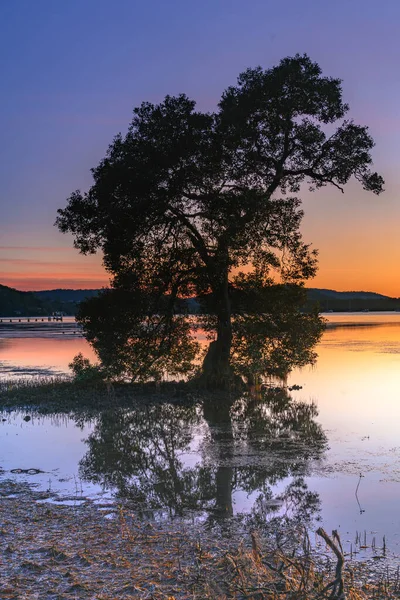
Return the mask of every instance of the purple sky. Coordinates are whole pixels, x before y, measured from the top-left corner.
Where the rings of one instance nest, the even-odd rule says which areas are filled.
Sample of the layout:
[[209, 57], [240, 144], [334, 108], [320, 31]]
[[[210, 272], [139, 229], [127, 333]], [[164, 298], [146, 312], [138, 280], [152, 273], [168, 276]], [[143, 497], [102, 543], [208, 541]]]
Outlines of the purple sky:
[[115, 134], [127, 129], [133, 107], [145, 100], [159, 102], [165, 95], [183, 92], [196, 99], [200, 108], [213, 111], [222, 91], [248, 66], [273, 67], [283, 56], [306, 52], [319, 63], [325, 74], [343, 78], [344, 97], [351, 105], [351, 115], [359, 124], [368, 124], [377, 145], [374, 151], [375, 165], [386, 179], [386, 193], [377, 198], [351, 184], [345, 195], [334, 189], [304, 196], [306, 239], [320, 249], [320, 273], [311, 285], [344, 289], [367, 289], [400, 296], [399, 262], [400, 258], [400, 205], [398, 201], [400, 149], [400, 0], [349, 0], [288, 0], [279, 2], [266, 0], [168, 0], [139, 1], [131, 0], [16, 0], [0, 3], [1, 86], [0, 107], [1, 156], [0, 165], [0, 282], [22, 289], [58, 287], [95, 287], [105, 281], [98, 258], [81, 257], [71, 247], [71, 238], [61, 235], [53, 226], [57, 208], [62, 207], [71, 191], [90, 186], [90, 168], [98, 163]]

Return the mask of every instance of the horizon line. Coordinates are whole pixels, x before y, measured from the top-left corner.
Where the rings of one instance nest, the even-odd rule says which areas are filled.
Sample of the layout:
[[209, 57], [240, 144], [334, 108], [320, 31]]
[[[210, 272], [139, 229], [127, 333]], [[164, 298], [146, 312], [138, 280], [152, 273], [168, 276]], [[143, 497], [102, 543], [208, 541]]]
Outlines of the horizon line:
[[[105, 285], [93, 287], [55, 287], [36, 289], [23, 290], [10, 286], [3, 284], [0, 281], [0, 286], [8, 287], [10, 289], [23, 293], [34, 293], [48, 291], [54, 291], [58, 290], [67, 291], [81, 291], [109, 289], [111, 287]], [[304, 289], [309, 290], [313, 290], [326, 291], [338, 293], [355, 293], [374, 294], [388, 298], [396, 299], [400, 298], [400, 296], [389, 296], [389, 295], [374, 291], [360, 289], [358, 290], [337, 290], [333, 288], [319, 287], [308, 287], [304, 286]]]

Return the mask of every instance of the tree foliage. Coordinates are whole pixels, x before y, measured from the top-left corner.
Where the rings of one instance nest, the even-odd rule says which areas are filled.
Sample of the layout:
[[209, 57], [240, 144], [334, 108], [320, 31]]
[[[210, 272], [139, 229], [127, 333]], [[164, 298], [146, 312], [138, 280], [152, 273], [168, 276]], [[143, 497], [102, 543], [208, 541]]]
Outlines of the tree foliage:
[[[129, 334], [121, 341], [130, 347], [121, 365], [137, 374], [137, 364], [149, 348], [153, 372], [162, 370], [166, 354], [181, 355], [180, 343], [183, 338], [187, 357], [193, 349], [183, 320], [175, 315], [176, 299], [192, 296], [208, 298], [209, 314], [208, 329], [214, 329], [216, 339], [210, 346], [208, 358], [204, 363], [203, 375], [211, 385], [225, 384], [232, 374], [233, 347], [240, 348], [235, 339], [235, 328], [244, 337], [255, 329], [254, 314], [266, 329], [279, 322], [278, 308], [268, 301], [260, 307], [260, 301], [277, 295], [273, 286], [280, 285], [278, 295], [287, 290], [290, 300], [294, 286], [301, 286], [317, 272], [316, 252], [302, 240], [300, 229], [303, 214], [297, 194], [304, 183], [314, 190], [330, 184], [341, 190], [352, 176], [367, 190], [379, 194], [383, 187], [383, 179], [371, 170], [373, 141], [366, 128], [344, 118], [349, 108], [343, 101], [340, 80], [323, 76], [320, 67], [306, 55], [284, 59], [272, 69], [250, 68], [240, 75], [236, 84], [224, 92], [215, 113], [197, 111], [195, 102], [184, 95], [166, 98], [158, 105], [145, 102], [135, 110], [127, 134], [116, 136], [106, 156], [92, 172], [94, 183], [87, 193], [73, 192], [65, 209], [58, 210], [57, 226], [64, 232], [73, 232], [76, 247], [83, 253], [103, 251], [105, 267], [111, 272], [113, 291], [104, 299], [94, 300], [84, 308], [82, 320], [89, 339], [99, 340], [100, 308], [110, 300], [114, 292], [132, 295]], [[161, 321], [147, 329], [141, 326], [156, 315]], [[232, 308], [235, 295], [241, 298], [242, 310]], [[281, 304], [289, 315], [294, 318], [289, 301]], [[304, 330], [311, 324], [310, 317], [304, 317]], [[301, 316], [297, 314], [297, 331], [301, 331]], [[186, 362], [176, 370], [187, 371]], [[114, 303], [120, 308], [120, 295]], [[257, 308], [249, 300], [255, 297]], [[315, 332], [318, 322], [310, 328]]]
[[192, 333], [190, 322], [182, 315], [175, 315], [173, 308], [168, 308], [169, 298], [163, 305], [159, 298], [150, 291], [144, 293], [140, 288], [126, 289], [117, 287], [110, 290], [104, 290], [99, 296], [89, 299], [81, 305], [78, 317], [88, 340], [92, 344], [104, 367], [109, 378], [129, 378], [133, 381], [143, 382], [152, 379], [158, 381], [163, 373], [167, 373], [171, 376], [184, 375], [188, 376], [195, 370], [194, 362], [200, 348]]
[[82, 353], [78, 353], [68, 365], [73, 374], [75, 381], [79, 383], [87, 383], [91, 385], [99, 384], [104, 382], [106, 375], [105, 370], [101, 368], [101, 366], [96, 364], [92, 364], [89, 359], [85, 358]]

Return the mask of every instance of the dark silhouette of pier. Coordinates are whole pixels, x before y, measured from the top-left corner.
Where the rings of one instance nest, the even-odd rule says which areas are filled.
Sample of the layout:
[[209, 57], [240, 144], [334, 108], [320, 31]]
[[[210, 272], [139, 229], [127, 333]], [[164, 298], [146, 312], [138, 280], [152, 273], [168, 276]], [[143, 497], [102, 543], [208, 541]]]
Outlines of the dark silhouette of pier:
[[0, 323], [20, 323], [41, 322], [51, 322], [58, 321], [63, 322], [63, 315], [53, 315], [45, 317], [25, 317], [21, 316], [8, 318], [9, 317], [0, 317]]

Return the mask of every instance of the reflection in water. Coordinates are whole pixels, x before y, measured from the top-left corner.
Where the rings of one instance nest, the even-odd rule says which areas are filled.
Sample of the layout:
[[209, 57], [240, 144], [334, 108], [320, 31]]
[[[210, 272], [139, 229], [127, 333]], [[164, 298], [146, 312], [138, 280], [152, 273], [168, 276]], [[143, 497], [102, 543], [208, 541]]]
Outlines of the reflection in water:
[[[93, 431], [87, 440], [88, 450], [80, 462], [80, 476], [84, 479], [116, 490], [117, 496], [131, 500], [142, 514], [151, 509], [154, 515], [160, 514], [180, 515], [189, 509], [205, 515], [211, 521], [220, 516], [232, 516], [235, 512], [235, 495], [247, 494], [247, 510], [257, 520], [284, 513], [287, 518], [307, 520], [319, 511], [319, 497], [309, 490], [303, 478], [309, 471], [311, 463], [321, 457], [326, 446], [326, 439], [321, 427], [315, 422], [316, 408], [312, 405], [294, 401], [283, 388], [270, 390], [261, 400], [246, 396], [238, 398], [227, 405], [205, 400], [201, 406], [176, 406], [168, 404], [113, 411], [101, 414]], [[284, 488], [272, 490], [281, 482]]]
[[[72, 420], [64, 427], [55, 427], [48, 416], [38, 421], [34, 416], [28, 424], [23, 419], [26, 413], [4, 415], [8, 418], [0, 427], [0, 467], [4, 469], [38, 467], [50, 473], [29, 479], [47, 489], [51, 476], [52, 488], [74, 495], [78, 463], [86, 453], [80, 469], [86, 466], [89, 479], [117, 489], [120, 496], [133, 496], [136, 488], [143, 510], [148, 506], [160, 512], [178, 513], [191, 506], [209, 519], [221, 513], [247, 514], [265, 521], [265, 516], [281, 514], [288, 508], [290, 514], [300, 514], [299, 498], [316, 491], [321, 496], [323, 525], [326, 530], [339, 529], [343, 540], [355, 540], [356, 531], [376, 531], [376, 540], [385, 535], [391, 549], [400, 551], [400, 526], [398, 506], [400, 491], [399, 399], [400, 379], [400, 314], [364, 314], [328, 315], [330, 325], [317, 349], [319, 358], [316, 367], [295, 370], [287, 383], [301, 385], [302, 389], [290, 392], [294, 400], [317, 401], [320, 421], [329, 438], [329, 452], [324, 453], [324, 461], [313, 469], [319, 441], [315, 415], [308, 415], [301, 423], [300, 414], [306, 415], [305, 409], [296, 410], [297, 402], [277, 397], [275, 410], [272, 396], [260, 403], [248, 397], [236, 399], [227, 416], [225, 407], [220, 414], [215, 414], [215, 407], [204, 404], [196, 409], [186, 407], [162, 407], [105, 415], [90, 424], [84, 416], [79, 422], [83, 431], [76, 429]], [[61, 334], [57, 339], [27, 338], [1, 338], [0, 343], [0, 360], [23, 367], [40, 363], [41, 368], [59, 365], [62, 370], [80, 350], [87, 356], [90, 348], [83, 338], [67, 339]], [[170, 474], [172, 470], [155, 444], [177, 462], [175, 481]], [[96, 494], [101, 489], [86, 482], [84, 493]], [[304, 478], [310, 490], [303, 490], [301, 478], [309, 469], [311, 476]], [[152, 468], [145, 469], [137, 458], [140, 453]], [[174, 425], [177, 431], [175, 439], [164, 438]], [[361, 513], [355, 495], [361, 472], [363, 476], [358, 491]], [[288, 458], [285, 454], [285, 433], [289, 437]], [[302, 505], [312, 507], [312, 495]], [[141, 430], [149, 436], [140, 444]], [[119, 465], [126, 471], [118, 478]], [[178, 508], [174, 507], [173, 493], [177, 499]], [[89, 444], [83, 444], [82, 438], [89, 439]], [[309, 446], [302, 444], [309, 437]]]
[[[388, 316], [368, 314], [359, 318], [358, 327], [345, 326], [327, 329], [318, 348], [318, 361], [316, 369], [305, 369], [293, 373], [289, 382], [299, 384], [304, 388], [299, 392], [293, 393], [296, 398], [317, 398], [324, 427], [335, 431], [346, 442], [351, 440], [364, 456], [366, 449], [361, 439], [368, 435], [374, 443], [373, 451], [377, 452], [382, 445], [388, 448], [398, 447], [398, 425], [400, 417], [400, 404], [398, 398], [398, 391], [400, 387], [400, 314]], [[335, 318], [335, 325], [345, 322], [343, 316]], [[360, 468], [356, 467], [355, 474], [358, 475]], [[348, 454], [347, 447], [343, 453]]]
[[82, 352], [93, 361], [96, 357], [91, 347], [82, 337], [76, 336], [75, 338], [58, 336], [53, 338], [47, 338], [39, 335], [35, 336], [31, 333], [32, 337], [20, 337], [0, 338], [0, 376], [7, 377], [25, 375], [51, 375], [68, 372], [68, 365], [76, 354]]

